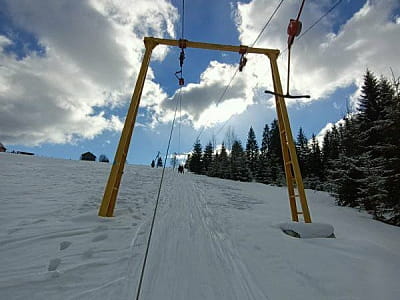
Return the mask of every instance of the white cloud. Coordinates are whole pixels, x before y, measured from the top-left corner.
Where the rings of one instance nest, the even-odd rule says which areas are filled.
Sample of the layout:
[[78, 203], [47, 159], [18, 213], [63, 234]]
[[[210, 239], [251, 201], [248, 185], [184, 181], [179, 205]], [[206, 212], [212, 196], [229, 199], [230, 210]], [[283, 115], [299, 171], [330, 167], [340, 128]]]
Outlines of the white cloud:
[[[345, 120], [344, 119], [340, 119], [340, 120], [333, 124], [334, 123], [327, 123], [324, 128], [323, 127], [317, 135], [316, 134], [316, 139], [321, 147], [322, 147], [323, 143], [323, 139], [325, 135], [328, 131], [331, 131], [334, 125], [338, 128], [340, 125], [344, 125], [345, 124]], [[311, 140], [310, 141], [311, 143]]]
[[12, 44], [12, 41], [6, 37], [4, 36], [0, 36], [0, 47], [2, 48], [8, 45]]
[[[386, 0], [384, 1], [367, 1], [363, 7], [342, 26], [336, 35], [333, 31], [333, 25], [335, 21], [335, 15], [339, 13], [339, 9], [345, 10], [347, 3], [343, 3], [301, 39], [296, 41], [293, 47], [291, 81], [291, 88], [294, 92], [309, 93], [312, 97], [311, 101], [327, 96], [340, 87], [346, 87], [353, 83], [359, 86], [362, 81], [362, 76], [367, 67], [379, 74], [389, 74], [389, 66], [400, 71], [400, 63], [397, 52], [400, 46], [400, 39], [394, 37], [400, 36], [400, 25], [390, 16], [395, 9], [400, 7], [400, 3], [396, 0]], [[242, 43], [249, 44], [254, 39], [265, 22], [265, 16], [269, 16], [279, 1], [261, 0], [255, 0], [247, 4], [238, 4], [239, 21], [238, 26]], [[286, 1], [283, 5], [258, 43], [257, 47], [264, 47], [277, 48], [282, 50], [286, 48], [287, 36], [285, 31], [289, 18], [295, 17], [299, 6], [298, 1]], [[303, 31], [332, 5], [333, 1], [307, 2], [302, 16], [303, 24]], [[286, 52], [280, 61], [279, 59], [282, 81], [286, 82]]]
[[[385, 1], [367, 1], [361, 9], [342, 25], [336, 34], [333, 30], [335, 21], [340, 9], [344, 10], [348, 4], [344, 2], [301, 39], [295, 42], [292, 56], [291, 89], [292, 94], [311, 94], [312, 98], [299, 100], [286, 99], [288, 105], [303, 102], [308, 102], [327, 97], [337, 89], [355, 84], [359, 88], [362, 83], [362, 76], [367, 67], [379, 74], [389, 74], [389, 67], [400, 71], [400, 62], [397, 58], [397, 51], [400, 47], [400, 39], [393, 38], [400, 35], [400, 28], [396, 18], [391, 17], [392, 11], [400, 6], [397, 0], [387, 0]], [[255, 102], [265, 101], [268, 97], [262, 92], [266, 89], [273, 89], [269, 64], [266, 58], [260, 55], [248, 55], [248, 62], [244, 72], [239, 74], [221, 105], [217, 107], [215, 103], [223, 91], [236, 66], [212, 62], [203, 73], [198, 84], [188, 84], [182, 91], [185, 100], [182, 107], [188, 119], [194, 122], [195, 127], [212, 126], [216, 123], [225, 121], [234, 114], [240, 114], [250, 105]], [[254, 0], [248, 3], [238, 3], [233, 12], [242, 45], [251, 45], [266, 22], [266, 16], [270, 16], [280, 0]], [[289, 19], [295, 17], [299, 8], [299, 2], [286, 0], [255, 47], [286, 49], [287, 37], [286, 30]], [[331, 7], [333, 1], [307, 2], [302, 17], [304, 30]], [[165, 99], [157, 109], [157, 122], [171, 120], [175, 102]], [[282, 83], [285, 90], [286, 78], [286, 53], [278, 60]], [[267, 105], [274, 106], [274, 101], [270, 97]]]
[[[174, 35], [174, 23], [177, 19], [177, 11], [167, 0], [151, 1], [124, 1], [120, 0], [62, 1], [43, 0], [33, 3], [27, 0], [15, 1], [6, 1], [5, 13], [9, 15], [17, 28], [32, 33], [45, 50], [45, 56], [39, 56], [33, 51], [21, 60], [12, 54], [6, 54], [3, 49], [13, 41], [0, 35], [0, 140], [5, 143], [20, 143], [34, 145], [46, 142], [59, 143], [70, 142], [80, 138], [92, 138], [106, 130], [118, 131], [122, 129], [124, 123], [116, 116], [106, 117], [105, 112], [97, 112], [103, 108], [118, 106], [130, 99], [133, 84], [140, 64], [143, 51], [143, 36], [153, 34], [159, 36]], [[162, 94], [162, 90], [152, 81], [150, 68], [147, 86], [152, 86], [151, 91], [144, 91], [144, 105], [154, 102], [157, 97], [156, 93]], [[154, 59], [163, 59], [166, 54], [166, 48], [158, 47], [154, 52]]]
[[[193, 124], [196, 129], [202, 126], [211, 127], [217, 123], [225, 121], [230, 118], [233, 114], [239, 114], [246, 110], [247, 106], [253, 103], [253, 96], [254, 92], [253, 88], [249, 83], [252, 81], [247, 78], [255, 75], [246, 71], [239, 73], [233, 81], [229, 89], [222, 99], [221, 96], [237, 67], [237, 65], [231, 65], [225, 64], [212, 60], [206, 70], [201, 74], [199, 83], [190, 83], [182, 88], [182, 112]], [[172, 119], [177, 99], [180, 97], [178, 90], [173, 97], [169, 99], [165, 98], [157, 109], [157, 119], [164, 122]]]
[[[4, 52], [0, 54], [0, 139], [7, 143], [22, 143], [65, 142], [80, 138], [91, 138], [105, 130], [120, 130], [123, 121], [97, 112], [107, 106], [116, 107], [129, 100], [144, 49], [142, 37], [148, 35], [173, 37], [177, 11], [167, 0], [150, 1], [112, 0], [60, 1], [43, 0], [32, 2], [28, 0], [14, 1], [8, 0], [7, 11], [17, 26], [33, 33], [46, 51], [44, 58], [32, 53], [22, 60]], [[308, 93], [312, 95], [311, 101], [328, 96], [338, 88], [354, 84], [360, 88], [363, 73], [367, 67], [376, 73], [389, 75], [389, 66], [400, 74], [400, 62], [397, 58], [397, 50], [400, 46], [400, 29], [398, 16], [393, 17], [393, 11], [400, 5], [397, 0], [367, 1], [362, 8], [335, 32], [333, 25], [340, 10], [346, 9], [347, 2], [343, 2], [337, 9], [300, 40], [296, 41], [293, 50], [291, 88], [293, 94]], [[196, 128], [203, 126], [212, 126], [246, 110], [249, 105], [269, 99], [262, 91], [273, 88], [268, 60], [262, 55], [248, 55], [248, 62], [244, 72], [238, 74], [231, 87], [221, 103], [215, 105], [237, 66], [214, 61], [204, 70], [198, 83], [190, 83], [182, 89], [183, 96], [182, 109], [184, 122], [192, 122]], [[278, 3], [278, 0], [254, 0], [249, 3], [238, 3], [233, 12], [242, 44], [251, 44]], [[172, 119], [178, 93], [169, 99], [164, 91], [155, 81], [156, 75], [149, 69], [141, 103], [142, 107], [150, 108], [153, 114], [153, 128], [156, 124], [167, 122]], [[286, 0], [256, 46], [261, 47], [286, 49], [286, 29], [288, 20], [296, 16], [299, 2]], [[302, 17], [304, 30], [334, 3], [330, 0], [307, 2]], [[157, 46], [153, 54], [153, 59], [162, 60], [166, 57], [167, 47]], [[279, 64], [283, 86], [286, 80], [286, 59], [280, 59]], [[0, 49], [11, 43], [10, 39], [0, 36]], [[288, 100], [289, 105], [295, 102]]]

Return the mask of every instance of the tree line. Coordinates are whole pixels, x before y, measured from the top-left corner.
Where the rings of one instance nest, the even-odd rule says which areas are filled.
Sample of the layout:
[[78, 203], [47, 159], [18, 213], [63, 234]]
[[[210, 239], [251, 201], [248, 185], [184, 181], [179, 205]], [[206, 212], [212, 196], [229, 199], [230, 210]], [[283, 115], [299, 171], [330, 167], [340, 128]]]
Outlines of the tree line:
[[[354, 207], [368, 211], [377, 219], [395, 225], [400, 225], [400, 109], [399, 78], [390, 80], [382, 76], [378, 78], [368, 69], [365, 74], [358, 107], [354, 112], [349, 113], [329, 130], [325, 132], [321, 146], [314, 133], [309, 140], [301, 127], [298, 132], [295, 143], [301, 171], [305, 187], [329, 192], [334, 195], [338, 205]], [[237, 137], [230, 131], [227, 143], [223, 142], [220, 150], [216, 151], [211, 141], [203, 149], [199, 139], [195, 142], [192, 153], [186, 162], [186, 167], [192, 172], [209, 176], [242, 181], [254, 181], [266, 184], [283, 185], [285, 181], [278, 122], [274, 119], [270, 124], [266, 124], [262, 133], [261, 146], [258, 145], [254, 129], [250, 127], [245, 147]]]

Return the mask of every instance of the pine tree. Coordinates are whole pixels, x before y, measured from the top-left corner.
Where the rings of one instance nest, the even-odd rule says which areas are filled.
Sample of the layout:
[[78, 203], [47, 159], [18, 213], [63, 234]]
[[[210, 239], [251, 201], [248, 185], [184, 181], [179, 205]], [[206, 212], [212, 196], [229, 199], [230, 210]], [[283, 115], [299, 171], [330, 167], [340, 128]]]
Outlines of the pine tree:
[[203, 160], [202, 158], [203, 163], [204, 173], [208, 175], [210, 171], [212, 160], [213, 151], [213, 147], [211, 142], [209, 142], [206, 146], [203, 155]]
[[220, 164], [219, 155], [216, 151], [215, 155], [213, 155], [211, 164], [210, 166], [208, 175], [214, 177], [219, 177], [220, 171]]
[[333, 169], [339, 165], [334, 164], [335, 160], [339, 159], [340, 149], [340, 142], [341, 144], [340, 136], [341, 136], [336, 126], [337, 125], [333, 125], [331, 129], [326, 132], [323, 138], [322, 157], [322, 162], [324, 173], [323, 171], [323, 176], [324, 180], [329, 180], [329, 171], [334, 171]]
[[241, 144], [239, 140], [235, 140], [232, 145], [232, 149], [230, 157], [231, 161], [231, 177], [233, 180], [248, 181], [249, 181], [249, 176], [248, 171], [246, 166], [245, 153]]
[[311, 143], [311, 147], [309, 155], [308, 164], [308, 177], [305, 181], [305, 183], [309, 188], [316, 189], [320, 189], [322, 188], [321, 183], [322, 183], [323, 175], [322, 156], [320, 148], [319, 143], [316, 138], [315, 134], [312, 135]]
[[231, 177], [230, 170], [230, 163], [228, 157], [228, 156], [224, 143], [222, 143], [221, 151], [219, 157], [219, 172], [217, 176], [221, 178], [228, 179], [232, 178]]
[[270, 130], [268, 124], [266, 124], [263, 131], [262, 144], [261, 144], [259, 160], [257, 176], [257, 181], [266, 184], [272, 183], [271, 164], [271, 156], [270, 149], [271, 139], [271, 135]]
[[380, 104], [379, 95], [378, 82], [374, 74], [368, 70], [364, 76], [364, 82], [361, 91], [361, 95], [359, 107], [359, 113], [360, 111], [359, 117], [362, 122], [361, 130], [366, 129], [370, 126], [367, 124], [371, 121], [374, 121], [378, 119], [380, 113], [383, 109]]
[[333, 166], [329, 169], [328, 176], [329, 180], [333, 186], [333, 193], [336, 197], [338, 205], [354, 207], [360, 204], [358, 202], [360, 192], [359, 188], [357, 188], [360, 175], [359, 167], [358, 169], [357, 164], [357, 159], [350, 157], [351, 156], [340, 155], [340, 157], [331, 162], [331, 166]]
[[379, 93], [380, 101], [383, 107], [381, 114], [381, 120], [375, 123], [374, 129], [380, 133], [379, 143], [372, 153], [380, 152], [382, 160], [378, 160], [384, 172], [380, 171], [380, 178], [386, 180], [382, 188], [381, 186], [381, 193], [377, 193], [379, 203], [376, 212], [376, 217], [379, 219], [394, 225], [400, 225], [400, 150], [400, 109], [399, 80], [394, 78], [392, 83], [388, 82], [385, 78], [381, 78], [379, 85]]
[[258, 146], [253, 128], [251, 126], [248, 133], [248, 137], [246, 145], [246, 155], [248, 167], [250, 171], [252, 179], [256, 177], [257, 166], [258, 160]]
[[322, 152], [323, 154], [323, 167], [325, 168], [324, 177], [328, 182], [324, 187], [336, 196], [338, 205], [355, 207], [360, 205], [360, 196], [361, 190], [360, 181], [362, 178], [360, 164], [359, 152], [357, 147], [358, 143], [356, 140], [358, 135], [358, 127], [354, 125], [355, 121], [349, 117], [344, 119], [345, 123], [339, 129], [335, 126], [325, 134]]
[[299, 131], [299, 132], [297, 136], [296, 146], [296, 150], [297, 154], [302, 177], [305, 178], [309, 176], [309, 162], [310, 150], [308, 146], [308, 140], [303, 131], [301, 127], [300, 126]]
[[193, 147], [193, 151], [189, 164], [189, 170], [197, 174], [202, 174], [203, 169], [202, 160], [202, 147], [200, 143], [200, 140], [197, 139]]
[[384, 183], [381, 178], [374, 175], [380, 168], [381, 172], [383, 169], [382, 163], [383, 159], [380, 146], [381, 147], [384, 142], [382, 133], [380, 132], [383, 116], [382, 97], [380, 97], [380, 90], [378, 82], [374, 74], [367, 69], [364, 79], [360, 101], [359, 113], [357, 116], [357, 124], [359, 128], [358, 142], [359, 146], [358, 164], [360, 172], [360, 176], [357, 187], [360, 192], [358, 201], [365, 209], [376, 212], [382, 200], [377, 197], [378, 192], [384, 198], [383, 192], [380, 184]]
[[280, 134], [279, 129], [278, 122], [275, 118], [271, 124], [270, 135], [270, 144], [268, 152], [270, 158], [271, 180], [273, 184], [281, 185], [284, 183], [285, 179], [283, 163], [283, 159], [280, 138]]

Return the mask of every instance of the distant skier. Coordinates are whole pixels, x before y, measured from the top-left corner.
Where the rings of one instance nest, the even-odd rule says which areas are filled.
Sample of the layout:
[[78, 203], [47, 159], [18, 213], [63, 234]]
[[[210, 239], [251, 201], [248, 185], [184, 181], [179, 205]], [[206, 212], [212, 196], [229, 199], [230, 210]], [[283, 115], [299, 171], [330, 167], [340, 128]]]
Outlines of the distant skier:
[[155, 162], [156, 161], [152, 160], [151, 165], [152, 168], [156, 167], [155, 166]]
[[157, 166], [156, 164], [157, 168], [159, 167], [163, 167], [163, 162], [161, 157], [159, 157], [157, 161]]
[[178, 168], [178, 173], [184, 174], [184, 166], [183, 165], [179, 165]]

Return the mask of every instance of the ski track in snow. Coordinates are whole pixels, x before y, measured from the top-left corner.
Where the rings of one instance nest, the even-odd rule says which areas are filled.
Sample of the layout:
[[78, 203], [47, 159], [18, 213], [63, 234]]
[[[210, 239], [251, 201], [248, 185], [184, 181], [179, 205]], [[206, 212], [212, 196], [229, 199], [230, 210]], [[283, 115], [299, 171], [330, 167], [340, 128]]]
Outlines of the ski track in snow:
[[[277, 224], [289, 221], [290, 215], [286, 189], [254, 183], [243, 183], [189, 174], [180, 175], [167, 169], [161, 195], [142, 287], [141, 300], [216, 299], [270, 299], [277, 300], [302, 299], [363, 300], [374, 299], [397, 300], [400, 293], [398, 281], [400, 274], [400, 228], [374, 221], [367, 213], [344, 207], [336, 207], [333, 199], [326, 193], [306, 190], [313, 221], [330, 223], [334, 226], [337, 239], [297, 239], [284, 235]], [[97, 213], [111, 164], [39, 158], [0, 153], [0, 270], [0, 299], [97, 299], [135, 299], [160, 178], [162, 170], [141, 166], [126, 166], [115, 211], [115, 218], [98, 218]]]
[[[169, 174], [166, 185], [162, 191], [158, 215], [154, 229], [144, 281], [142, 295], [144, 299], [269, 299], [254, 283], [250, 275], [224, 229], [206, 203], [206, 191], [193, 181], [192, 177], [187, 175]], [[168, 187], [179, 186], [179, 191]]]

